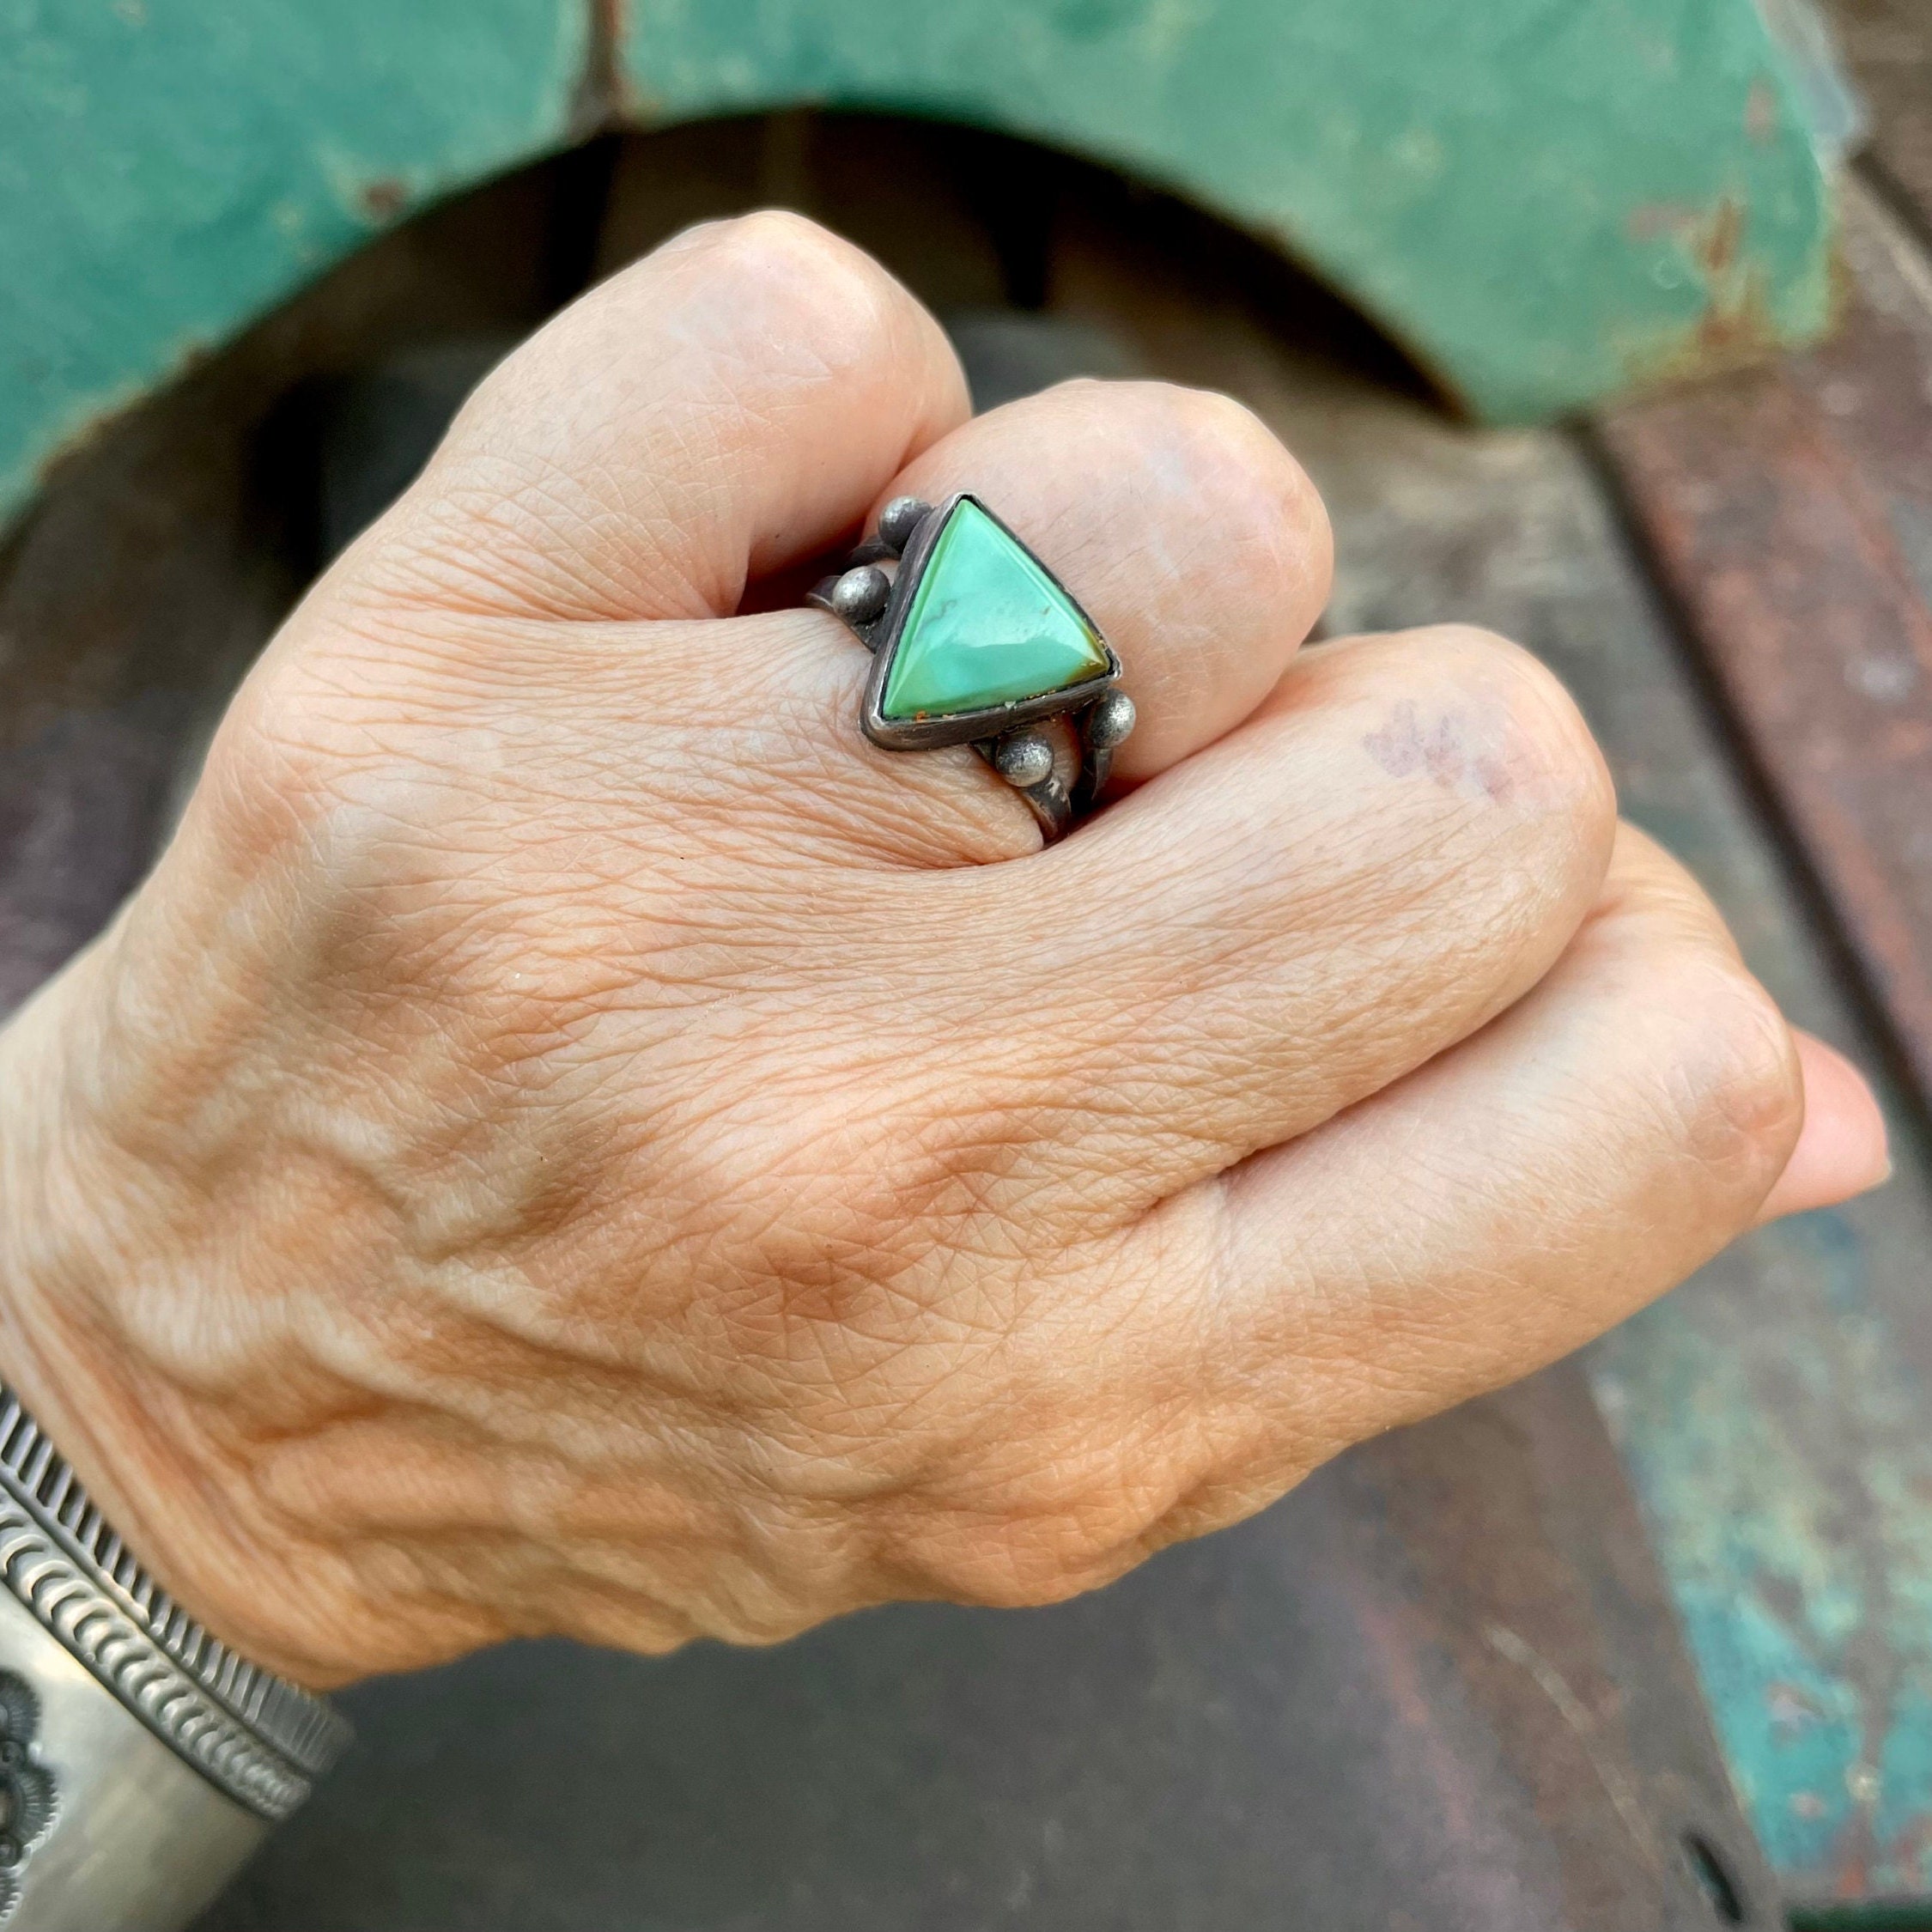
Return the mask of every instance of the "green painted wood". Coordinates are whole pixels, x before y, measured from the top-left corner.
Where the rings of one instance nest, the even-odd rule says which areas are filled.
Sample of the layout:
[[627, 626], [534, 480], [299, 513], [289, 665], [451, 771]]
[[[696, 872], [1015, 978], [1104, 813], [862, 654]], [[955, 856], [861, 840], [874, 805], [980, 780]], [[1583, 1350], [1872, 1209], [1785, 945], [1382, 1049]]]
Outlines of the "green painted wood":
[[1917, 1900], [1920, 1927], [1932, 1917], [1932, 1435], [1927, 1429], [1923, 1349], [1910, 1300], [1922, 1295], [1929, 1221], [1921, 1169], [1912, 1192], [1764, 1229], [1706, 1270], [1698, 1289], [1645, 1312], [1598, 1346], [1593, 1364], [1674, 1595], [1739, 1798], [1793, 1900]]
[[27, 495], [39, 465], [100, 419], [211, 349], [410, 210], [562, 139], [590, 42], [586, 15], [578, 0], [0, 0], [0, 514]]
[[1039, 137], [1176, 187], [1291, 249], [1375, 316], [1453, 393], [1492, 420], [1543, 418], [1659, 374], [1704, 367], [1758, 343], [1814, 337], [1830, 317], [1831, 192], [1794, 72], [1749, 0], [956, 0], [950, 6], [907, 7], [902, 0], [633, 0], [625, 70], [650, 112], [675, 117], [738, 111], [804, 99], [942, 116]]
[[873, 0], [0, 0], [0, 513], [21, 502], [49, 457], [388, 223], [436, 196], [562, 144], [600, 116], [653, 123], [809, 101], [951, 117], [1054, 143], [1176, 188], [1297, 253], [1379, 320], [1477, 413], [1498, 419], [1546, 416], [1640, 381], [1817, 334], [1829, 318], [1832, 195], [1798, 81], [1749, 0], [960, 0], [927, 9]]

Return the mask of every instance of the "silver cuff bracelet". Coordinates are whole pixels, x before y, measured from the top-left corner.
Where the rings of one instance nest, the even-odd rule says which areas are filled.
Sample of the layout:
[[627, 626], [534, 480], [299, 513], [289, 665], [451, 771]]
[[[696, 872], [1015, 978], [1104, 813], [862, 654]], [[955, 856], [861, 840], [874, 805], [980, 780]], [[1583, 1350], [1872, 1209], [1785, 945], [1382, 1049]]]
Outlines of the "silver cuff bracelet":
[[349, 1725], [322, 1701], [239, 1657], [175, 1606], [133, 1558], [13, 1392], [0, 1383], [0, 1924], [9, 1932], [173, 1932], [208, 1904], [274, 1823], [295, 1810], [349, 1741]]

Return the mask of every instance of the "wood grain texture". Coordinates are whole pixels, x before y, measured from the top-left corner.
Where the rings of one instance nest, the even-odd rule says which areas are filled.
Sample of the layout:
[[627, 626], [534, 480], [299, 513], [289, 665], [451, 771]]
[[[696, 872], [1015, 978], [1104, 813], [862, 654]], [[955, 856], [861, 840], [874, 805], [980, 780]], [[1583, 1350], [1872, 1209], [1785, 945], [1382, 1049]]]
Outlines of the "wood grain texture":
[[1626, 0], [1613, 8], [1555, 0], [1488, 0], [1480, 7], [1417, 6], [1409, 0], [973, 0], [921, 9], [889, 0], [335, 0], [324, 9], [268, 0], [62, 0], [0, 11], [0, 513], [22, 503], [50, 458], [406, 214], [603, 126], [686, 121], [805, 105], [895, 111], [1023, 135], [1176, 189], [1303, 259], [1404, 342], [1449, 393], [1485, 416], [1542, 416], [1646, 379], [1720, 365], [1819, 331], [1829, 317], [1832, 192], [1801, 84], [1751, 0]]
[[[1932, 1320], [1924, 1278], [1932, 1244], [1932, 1183], [1915, 1095], [1888, 1093], [1899, 1174], [1881, 1194], [1759, 1231], [1590, 1352], [1590, 1375], [1633, 1479], [1740, 1796], [1789, 1896], [1800, 1903], [1905, 1901], [1932, 1894]], [[1753, 967], [1795, 1018], [1871, 1066], [1886, 1060], [1836, 968], [1837, 937], [1820, 929], [1688, 652], [1627, 538], [1588, 447], [1562, 433], [1470, 431], [1281, 339], [1266, 302], [1203, 265], [1176, 273], [1168, 240], [1072, 217], [1056, 295], [1064, 307], [1123, 332], [1157, 372], [1230, 391], [1255, 406], [1309, 467], [1336, 523], [1339, 576], [1327, 624], [1334, 633], [1457, 619], [1498, 628], [1543, 656], [1578, 696], [1613, 765], [1624, 811], [1685, 858], [1721, 906]], [[1748, 473], [1759, 452], [1713, 434], [1728, 453], [1704, 510], [1718, 519], [1768, 486]], [[1783, 569], [1774, 533], [1760, 531], [1738, 553], [1740, 568]], [[1662, 412], [1720, 407], [1729, 385], [1654, 404]]]
[[1923, 1091], [1932, 1091], [1932, 276], [1880, 208], [1859, 197], [1848, 240], [1856, 289], [1843, 336], [1807, 357], [1606, 415], [1601, 433], [1660, 560], [1878, 995], [1890, 1013]]
[[1830, 0], [1826, 9], [1851, 77], [1867, 102], [1870, 124], [1869, 153], [1878, 167], [1916, 206], [1922, 222], [1932, 227], [1932, 13], [1918, 0]]

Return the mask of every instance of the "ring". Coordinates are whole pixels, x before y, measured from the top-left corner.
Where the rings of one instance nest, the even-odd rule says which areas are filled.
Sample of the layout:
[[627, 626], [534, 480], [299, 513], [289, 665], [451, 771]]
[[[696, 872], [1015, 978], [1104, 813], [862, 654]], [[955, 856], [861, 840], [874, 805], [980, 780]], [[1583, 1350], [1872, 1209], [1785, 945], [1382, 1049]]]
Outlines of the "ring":
[[1065, 833], [1104, 786], [1114, 751], [1133, 732], [1136, 709], [1120, 685], [1121, 661], [1091, 618], [1049, 568], [975, 495], [960, 492], [935, 507], [913, 496], [893, 500], [882, 513], [877, 536], [854, 551], [848, 568], [817, 583], [806, 601], [841, 618], [874, 655], [860, 714], [866, 737], [884, 750], [905, 752], [969, 743], [1030, 804], [1049, 843]]

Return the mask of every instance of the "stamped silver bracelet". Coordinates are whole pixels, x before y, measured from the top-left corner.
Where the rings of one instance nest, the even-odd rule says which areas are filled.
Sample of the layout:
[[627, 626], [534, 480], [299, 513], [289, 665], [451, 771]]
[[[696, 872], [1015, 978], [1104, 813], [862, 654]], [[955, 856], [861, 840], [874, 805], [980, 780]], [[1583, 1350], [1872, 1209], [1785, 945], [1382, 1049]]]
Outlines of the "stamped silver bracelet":
[[134, 1558], [12, 1390], [0, 1382], [0, 1925], [8, 1932], [176, 1932], [209, 1903], [273, 1824], [295, 1812], [350, 1741], [349, 1724], [323, 1701], [239, 1656], [176, 1606]]

